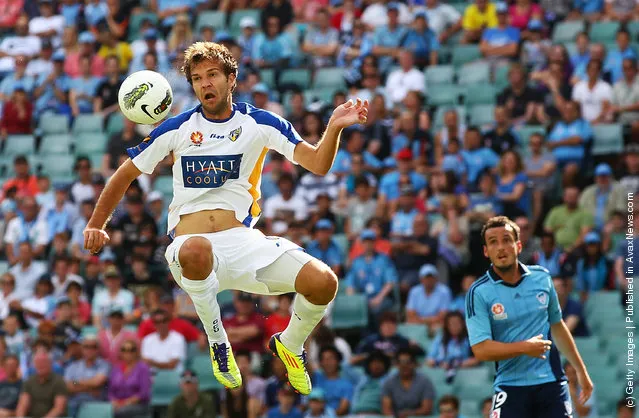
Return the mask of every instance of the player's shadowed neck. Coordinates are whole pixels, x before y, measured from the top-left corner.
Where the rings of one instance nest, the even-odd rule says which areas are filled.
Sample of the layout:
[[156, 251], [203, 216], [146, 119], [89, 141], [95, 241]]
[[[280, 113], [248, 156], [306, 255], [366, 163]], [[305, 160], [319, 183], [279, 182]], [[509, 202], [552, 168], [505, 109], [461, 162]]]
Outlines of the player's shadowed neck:
[[511, 286], [516, 286], [520, 284], [528, 273], [528, 269], [520, 262], [518, 260], [517, 263], [512, 266], [508, 269], [499, 268], [491, 264], [488, 271], [489, 276], [495, 281], [502, 281], [504, 285]]

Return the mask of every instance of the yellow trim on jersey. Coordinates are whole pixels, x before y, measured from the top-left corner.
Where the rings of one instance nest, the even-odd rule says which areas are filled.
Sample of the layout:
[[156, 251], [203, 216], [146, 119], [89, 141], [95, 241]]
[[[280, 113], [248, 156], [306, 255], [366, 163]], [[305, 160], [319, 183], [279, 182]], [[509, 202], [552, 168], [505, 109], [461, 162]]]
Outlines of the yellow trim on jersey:
[[261, 181], [261, 177], [265, 158], [268, 151], [268, 148], [265, 147], [257, 160], [248, 180], [251, 185], [249, 192], [253, 198], [253, 201], [251, 207], [251, 216], [255, 217], [259, 216], [261, 212], [261, 208], [257, 202], [261, 195], [259, 188]]

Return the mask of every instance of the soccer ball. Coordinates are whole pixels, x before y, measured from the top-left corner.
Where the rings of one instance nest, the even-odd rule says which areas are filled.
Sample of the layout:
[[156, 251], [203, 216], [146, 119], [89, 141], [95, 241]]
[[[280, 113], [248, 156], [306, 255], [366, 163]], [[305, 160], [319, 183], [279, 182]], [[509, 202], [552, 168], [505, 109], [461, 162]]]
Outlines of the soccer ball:
[[140, 124], [152, 125], [161, 121], [169, 114], [173, 99], [173, 95], [171, 87], [165, 77], [155, 71], [144, 70], [133, 73], [126, 78], [119, 89], [118, 98], [120, 108], [125, 117], [134, 122]]

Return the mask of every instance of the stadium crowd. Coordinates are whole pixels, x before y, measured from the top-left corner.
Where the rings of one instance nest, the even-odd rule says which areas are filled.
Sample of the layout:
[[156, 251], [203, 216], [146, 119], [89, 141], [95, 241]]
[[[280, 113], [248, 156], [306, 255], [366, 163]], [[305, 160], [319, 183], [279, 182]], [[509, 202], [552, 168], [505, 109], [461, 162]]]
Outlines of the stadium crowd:
[[[639, 3], [635, 0], [515, 0], [507, 3], [424, 0], [148, 0], [0, 0], [0, 177], [2, 181], [0, 233], [0, 417], [88, 416], [105, 410], [118, 417], [147, 417], [154, 413], [170, 417], [282, 418], [372, 415], [488, 418], [493, 367], [474, 360], [465, 330], [465, 293], [488, 267], [482, 251], [481, 226], [490, 216], [505, 214], [518, 223], [523, 247], [520, 262], [544, 266], [552, 274], [566, 321], [580, 345], [593, 345], [593, 361], [602, 359], [602, 375], [594, 373], [595, 395], [585, 406], [576, 402], [579, 386], [569, 379], [576, 417], [633, 417], [635, 411], [624, 403], [617, 366], [626, 349], [622, 342], [602, 344], [620, 328], [596, 320], [622, 311], [632, 248], [639, 234], [630, 217], [639, 209]], [[127, 157], [126, 149], [141, 142], [153, 127], [134, 125], [119, 114], [118, 89], [125, 75], [145, 68], [163, 73], [172, 85], [174, 115], [198, 104], [181, 70], [184, 48], [198, 40], [225, 43], [240, 63], [235, 101], [244, 101], [286, 117], [307, 142], [318, 143], [333, 108], [354, 96], [369, 99], [371, 107], [366, 125], [344, 131], [334, 166], [325, 178], [303, 171], [277, 153], [268, 153], [261, 182], [263, 215], [258, 225], [266, 234], [286, 236], [329, 265], [340, 278], [341, 287], [331, 312], [307, 343], [315, 390], [303, 400], [287, 386], [284, 365], [265, 356], [265, 341], [288, 324], [292, 295], [261, 297], [242, 293], [220, 294], [225, 326], [245, 382], [240, 390], [224, 390], [212, 382], [207, 343], [190, 298], [174, 284], [164, 260], [167, 210], [171, 195], [171, 157], [132, 184], [107, 227], [112, 242], [97, 256], [83, 250], [83, 229], [108, 178]]]

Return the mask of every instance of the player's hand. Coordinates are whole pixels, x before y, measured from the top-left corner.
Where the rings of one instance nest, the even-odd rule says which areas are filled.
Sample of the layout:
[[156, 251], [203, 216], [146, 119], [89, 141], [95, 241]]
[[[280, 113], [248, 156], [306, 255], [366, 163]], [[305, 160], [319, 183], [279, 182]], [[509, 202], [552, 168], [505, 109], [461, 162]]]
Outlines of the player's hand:
[[593, 383], [590, 377], [586, 371], [579, 373], [578, 371], [577, 376], [578, 382], [581, 389], [581, 392], [579, 396], [579, 400], [581, 404], [585, 404], [591, 396], [593, 389]]
[[334, 110], [329, 123], [341, 129], [348, 127], [355, 124], [363, 124], [367, 122], [367, 118], [369, 105], [368, 100], [363, 101], [358, 98], [355, 102], [351, 100], [339, 106]]
[[526, 341], [527, 346], [526, 347], [525, 354], [529, 356], [542, 359], [546, 359], [546, 353], [551, 350], [552, 341], [543, 339], [543, 335], [540, 334]]
[[87, 228], [83, 231], [84, 237], [84, 248], [93, 254], [97, 254], [110, 240], [110, 238], [104, 230], [96, 228]]

